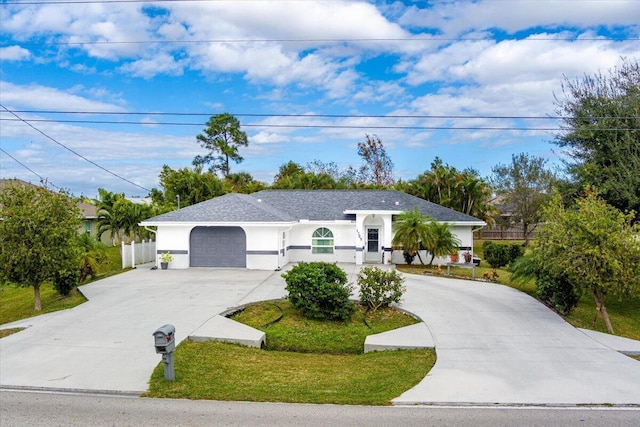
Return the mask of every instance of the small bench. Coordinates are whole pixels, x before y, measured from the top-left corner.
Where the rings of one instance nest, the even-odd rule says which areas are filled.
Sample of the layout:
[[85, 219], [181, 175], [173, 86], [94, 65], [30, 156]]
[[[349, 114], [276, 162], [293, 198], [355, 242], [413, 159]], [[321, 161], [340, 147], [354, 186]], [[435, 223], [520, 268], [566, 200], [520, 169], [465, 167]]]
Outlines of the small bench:
[[447, 275], [451, 276], [450, 272], [451, 266], [458, 267], [467, 268], [471, 268], [472, 270], [472, 279], [474, 279], [475, 281], [476, 275], [476, 264], [472, 262], [468, 263], [458, 263], [450, 262], [446, 264], [447, 266]]

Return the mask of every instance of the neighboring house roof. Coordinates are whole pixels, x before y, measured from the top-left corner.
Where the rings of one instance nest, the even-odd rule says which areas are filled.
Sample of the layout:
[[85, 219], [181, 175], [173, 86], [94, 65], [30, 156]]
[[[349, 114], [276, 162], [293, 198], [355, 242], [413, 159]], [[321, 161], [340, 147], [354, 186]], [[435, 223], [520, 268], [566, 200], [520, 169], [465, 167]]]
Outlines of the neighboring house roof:
[[[79, 201], [77, 205], [81, 213], [81, 218], [89, 220], [97, 218], [97, 209], [94, 205], [84, 202]], [[22, 180], [15, 178], [11, 179], [0, 179], [0, 192], [5, 188], [15, 186], [23, 186], [38, 187], [38, 186]]]
[[97, 208], [95, 205], [85, 202], [79, 202], [77, 205], [81, 212], [83, 218], [86, 219], [96, 219], [97, 217]]
[[484, 224], [481, 220], [431, 202], [394, 190], [264, 190], [250, 195], [232, 193], [146, 220], [142, 224], [151, 225], [174, 222], [204, 222], [213, 223], [236, 222], [296, 222], [301, 220], [326, 221], [353, 220], [356, 212], [387, 212], [398, 213], [412, 209], [416, 206], [423, 215], [428, 215], [441, 222], [456, 222]]

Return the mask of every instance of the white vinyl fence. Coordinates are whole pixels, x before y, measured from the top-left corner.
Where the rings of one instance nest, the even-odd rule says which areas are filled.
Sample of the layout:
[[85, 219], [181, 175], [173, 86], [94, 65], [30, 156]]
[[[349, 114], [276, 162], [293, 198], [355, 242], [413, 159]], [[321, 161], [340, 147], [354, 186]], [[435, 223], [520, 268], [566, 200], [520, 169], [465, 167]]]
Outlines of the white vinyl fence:
[[138, 265], [156, 261], [156, 241], [147, 241], [143, 240], [141, 243], [132, 242], [126, 245], [123, 241], [121, 245], [122, 269], [130, 267], [134, 268]]

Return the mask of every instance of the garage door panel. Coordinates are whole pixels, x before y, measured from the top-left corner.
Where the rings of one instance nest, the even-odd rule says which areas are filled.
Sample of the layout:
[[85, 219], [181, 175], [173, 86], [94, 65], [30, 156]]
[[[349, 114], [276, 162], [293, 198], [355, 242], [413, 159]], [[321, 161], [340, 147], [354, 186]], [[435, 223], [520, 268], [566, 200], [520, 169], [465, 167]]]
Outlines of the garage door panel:
[[192, 231], [190, 236], [191, 256], [191, 266], [196, 267], [246, 267], [246, 235], [243, 229], [239, 227], [195, 227]]

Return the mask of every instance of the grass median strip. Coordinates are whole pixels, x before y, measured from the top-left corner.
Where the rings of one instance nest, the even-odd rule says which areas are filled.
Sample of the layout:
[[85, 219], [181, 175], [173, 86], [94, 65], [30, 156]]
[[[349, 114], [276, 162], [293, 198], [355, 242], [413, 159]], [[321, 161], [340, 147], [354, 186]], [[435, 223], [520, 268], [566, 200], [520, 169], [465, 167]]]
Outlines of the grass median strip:
[[426, 350], [386, 351], [355, 355], [351, 354], [317, 354], [261, 350], [229, 344], [211, 342], [205, 343], [185, 342], [180, 345], [175, 353], [175, 367], [176, 381], [170, 382], [164, 380], [162, 364], [158, 366], [152, 375], [148, 397], [281, 402], [347, 404], [356, 405], [389, 405], [390, 400], [418, 383], [428, 372], [435, 362], [435, 352]]
[[[424, 378], [437, 360], [433, 350], [410, 350], [363, 353], [364, 339], [369, 335], [417, 323], [417, 319], [392, 309], [385, 309], [366, 314], [368, 326], [363, 321], [365, 313], [360, 306], [348, 322], [327, 322], [304, 319], [286, 300], [275, 303], [264, 302], [248, 307], [233, 319], [267, 332], [267, 350], [213, 342], [204, 343], [184, 342], [177, 347], [174, 358], [176, 382], [164, 381], [163, 367], [160, 363], [151, 377], [148, 397], [312, 403], [367, 405], [385, 405]], [[264, 327], [284, 313], [282, 320]]]

